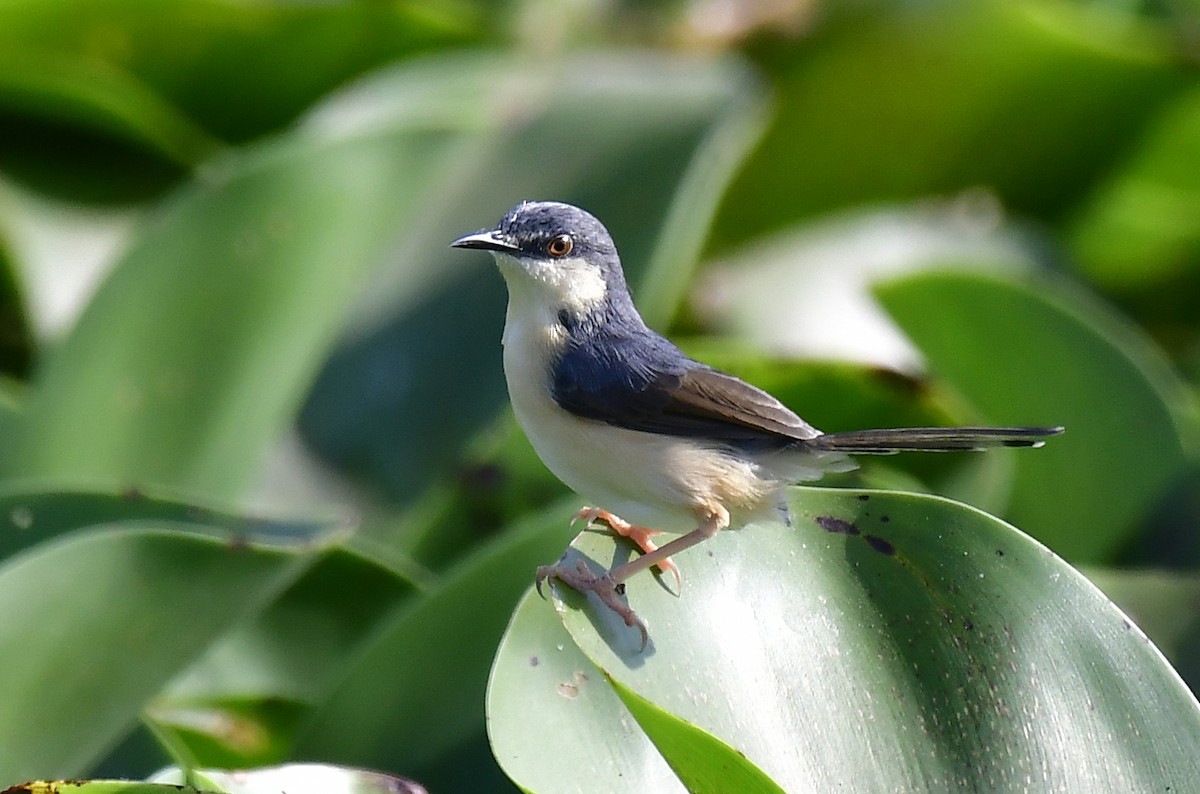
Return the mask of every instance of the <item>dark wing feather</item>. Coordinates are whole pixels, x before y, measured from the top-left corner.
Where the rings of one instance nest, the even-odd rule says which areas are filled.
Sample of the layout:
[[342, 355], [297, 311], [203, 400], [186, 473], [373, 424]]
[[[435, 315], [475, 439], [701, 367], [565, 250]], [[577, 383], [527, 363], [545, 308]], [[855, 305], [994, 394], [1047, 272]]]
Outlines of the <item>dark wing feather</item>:
[[557, 404], [573, 414], [624, 428], [669, 435], [711, 438], [739, 446], [770, 447], [786, 445], [818, 435], [816, 431], [769, 394], [738, 379], [689, 359], [670, 342], [656, 335], [616, 336], [604, 333], [568, 348], [554, 368], [553, 389]]

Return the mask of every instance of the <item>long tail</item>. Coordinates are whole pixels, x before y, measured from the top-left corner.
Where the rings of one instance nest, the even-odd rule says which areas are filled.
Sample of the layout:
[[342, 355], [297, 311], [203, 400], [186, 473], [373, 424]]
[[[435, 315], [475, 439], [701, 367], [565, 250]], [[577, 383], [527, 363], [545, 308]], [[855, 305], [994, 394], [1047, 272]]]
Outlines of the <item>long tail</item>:
[[994, 447], [1028, 447], [1035, 448], [1043, 446], [1046, 438], [1061, 434], [1065, 428], [1060, 427], [1000, 427], [900, 428], [837, 432], [819, 435], [806, 442], [811, 448], [855, 454], [888, 454], [903, 451], [941, 452], [946, 451], [980, 451]]

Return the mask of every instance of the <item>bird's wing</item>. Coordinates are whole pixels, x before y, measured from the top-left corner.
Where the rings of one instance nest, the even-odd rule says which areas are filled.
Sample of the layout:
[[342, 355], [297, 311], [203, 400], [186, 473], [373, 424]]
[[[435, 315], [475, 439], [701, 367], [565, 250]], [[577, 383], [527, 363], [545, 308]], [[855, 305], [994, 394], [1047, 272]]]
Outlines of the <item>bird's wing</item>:
[[576, 415], [629, 429], [678, 436], [703, 437], [734, 444], [782, 445], [816, 437], [819, 433], [771, 395], [735, 377], [690, 360], [663, 338], [656, 337], [635, 339], [606, 339], [568, 350], [554, 369], [554, 396], [559, 406]]

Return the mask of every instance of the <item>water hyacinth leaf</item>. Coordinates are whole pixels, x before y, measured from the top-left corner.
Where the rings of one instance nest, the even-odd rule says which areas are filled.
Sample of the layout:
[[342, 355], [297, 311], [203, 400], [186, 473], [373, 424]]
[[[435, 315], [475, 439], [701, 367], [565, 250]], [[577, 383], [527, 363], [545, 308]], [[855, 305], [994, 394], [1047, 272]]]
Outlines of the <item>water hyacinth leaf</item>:
[[178, 784], [114, 780], [95, 780], [91, 781], [73, 780], [40, 780], [21, 784], [5, 789], [6, 794], [191, 794], [206, 794], [211, 791], [220, 794], [223, 790], [215, 786], [203, 786], [197, 789], [181, 789]]
[[84, 527], [113, 523], [149, 526], [172, 524], [190, 525], [193, 531], [204, 531], [203, 527], [214, 527], [218, 537], [237, 538], [240, 543], [304, 548], [331, 531], [329, 522], [305, 520], [282, 521], [244, 516], [133, 490], [118, 493], [48, 490], [31, 491], [18, 487], [0, 491], [0, 560], [28, 548]]
[[23, 50], [97, 72], [122, 72], [214, 136], [229, 141], [244, 141], [282, 127], [320, 97], [363, 71], [440, 44], [461, 43], [473, 38], [467, 26], [472, 14], [467, 8], [440, 10], [403, 4], [361, 7], [341, 4], [232, 4], [207, 0], [181, 0], [167, 7], [135, 0], [56, 0], [50, 3], [33, 0], [11, 0], [0, 6], [0, 50]]
[[847, 206], [914, 199], [988, 184], [1016, 210], [1049, 218], [1067, 211], [1094, 183], [1096, 173], [1118, 158], [1159, 109], [1193, 82], [1173, 51], [1170, 32], [1130, 8], [1067, 5], [1039, 0], [1017, 3], [989, 0], [969, 3], [893, 4], [834, 15], [799, 46], [789, 37], [762, 37], [749, 52], [776, 82], [779, 110], [761, 145], [730, 188], [714, 231], [714, 247], [722, 248], [753, 239], [807, 217]]
[[591, 789], [612, 792], [682, 792], [687, 791], [629, 714], [603, 674], [580, 652], [546, 603], [531, 588], [519, 603], [496, 654], [487, 689], [488, 735], [494, 755], [506, 774], [526, 791], [545, 792], [560, 790], [567, 781], [587, 782]]
[[1101, 562], [1130, 539], [1140, 518], [1184, 469], [1187, 449], [1194, 442], [1197, 426], [1186, 390], [1159, 350], [1134, 327], [1074, 286], [1047, 279], [1027, 282], [998, 276], [947, 271], [925, 273], [879, 284], [875, 291], [882, 304], [927, 358], [931, 371], [957, 389], [990, 424], [1064, 425], [1068, 431], [1033, 453], [1019, 455], [1008, 518], [1073, 562]]
[[[1200, 735], [1200, 706], [1147, 638], [1088, 581], [1031, 538], [984, 513], [944, 499], [913, 494], [802, 488], [792, 491], [793, 528], [769, 521], [722, 533], [697, 551], [679, 556], [687, 590], [677, 599], [650, 575], [627, 581], [628, 602], [650, 626], [650, 645], [641, 652], [639, 635], [598, 605], [562, 587], [565, 625], [586, 655], [620, 687], [716, 737], [740, 752], [787, 791], [828, 791], [853, 784], [875, 790], [923, 791], [1036, 789], [1084, 792], [1099, 790], [1167, 790], [1200, 775], [1200, 762], [1192, 751]], [[590, 564], [607, 566], [629, 556], [629, 548], [603, 533], [582, 532], [572, 546]]]
[[[282, 791], [291, 794], [426, 794], [426, 789], [415, 781], [367, 770], [347, 768], [318, 763], [297, 763], [232, 771], [213, 769], [197, 770], [199, 779], [213, 784], [228, 794], [277, 794]], [[185, 779], [180, 769], [170, 768], [155, 774], [151, 779], [159, 783], [182, 785]]]
[[351, 659], [315, 710], [297, 743], [296, 752], [305, 757], [314, 757], [363, 767], [413, 769], [429, 763], [472, 736], [483, 723], [487, 674], [498, 643], [514, 607], [531, 581], [536, 565], [559, 557], [571, 533], [565, 527], [574, 507], [561, 502], [521, 522], [447, 571], [437, 586], [397, 607], [377, 628], [367, 644]]
[[[370, 138], [318, 143], [281, 143], [231, 160], [204, 182], [184, 190], [136, 239], [65, 341], [48, 357], [29, 398], [27, 418], [15, 453], [3, 459], [5, 475], [121, 486], [132, 483], [168, 486], [214, 498], [236, 498], [259, 463], [264, 447], [282, 432], [323, 356], [363, 273], [375, 264], [382, 243], [420, 195], [419, 184], [431, 177], [448, 145], [444, 137], [419, 133], [388, 141]], [[350, 197], [383, 195], [389, 200], [363, 203]]]
[[310, 535], [305, 545], [264, 542], [220, 526], [168, 521], [157, 523], [111, 521], [104, 526], [79, 531], [17, 554], [0, 564], [0, 608], [8, 616], [0, 626], [0, 652], [7, 661], [0, 669], [0, 689], [7, 694], [0, 703], [0, 780], [30, 779], [35, 776], [78, 777], [130, 731], [142, 709], [173, 677], [204, 652], [233, 623], [261, 610], [306, 568], [312, 551], [333, 540], [330, 533]]
[[1111, 569], [1089, 569], [1084, 572], [1102, 591], [1133, 618], [1165, 655], [1195, 693], [1200, 688], [1200, 582], [1200, 578], [1193, 572], [1147, 569]]
[[17, 0], [0, 4], [0, 122], [6, 144], [0, 162], [5, 171], [43, 190], [74, 199], [111, 202], [152, 197], [195, 170], [225, 142], [242, 142], [282, 128], [322, 95], [365, 70], [433, 46], [472, 39], [464, 18], [471, 13], [410, 8], [407, 4], [363, 7], [340, 4], [234, 4], [204, 0], [182, 0], [167, 7], [134, 0], [56, 0], [52, 2]]
[[[1195, 146], [1196, 135], [1200, 134], [1200, 92], [1191, 91], [1162, 114], [1126, 163], [1101, 184], [1079, 210], [1067, 233], [1078, 267], [1090, 278], [1111, 289], [1130, 292], [1170, 283], [1195, 283], [1195, 271], [1200, 262], [1200, 155]], [[1196, 295], [1191, 291], [1177, 299], [1194, 301]], [[1166, 297], [1161, 290], [1154, 293], [1161, 299]]]

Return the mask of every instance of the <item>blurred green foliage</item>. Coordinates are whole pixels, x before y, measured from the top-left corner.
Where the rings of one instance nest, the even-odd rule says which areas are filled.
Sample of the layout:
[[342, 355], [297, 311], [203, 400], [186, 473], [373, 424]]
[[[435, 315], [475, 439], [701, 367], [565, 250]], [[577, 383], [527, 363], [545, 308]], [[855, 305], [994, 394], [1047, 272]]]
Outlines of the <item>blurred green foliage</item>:
[[[488, 262], [445, 247], [525, 198], [555, 198], [585, 206], [610, 227], [646, 318], [702, 358], [765, 386], [825, 431], [887, 425], [1012, 422], [1068, 425], [1068, 433], [1038, 452], [874, 460], [837, 482], [958, 497], [1011, 521], [1072, 564], [1083, 564], [1195, 686], [1200, 677], [1200, 628], [1190, 617], [1200, 562], [1200, 147], [1195, 3], [1043, 0], [711, 2], [286, 2], [282, 0], [0, 0], [0, 611], [0, 785], [26, 778], [145, 775], [171, 762], [227, 769], [305, 759], [377, 767], [443, 791], [512, 790], [486, 744], [485, 701], [513, 726], [540, 706], [518, 663], [561, 643], [590, 642], [577, 621], [568, 635], [526, 591], [534, 569], [567, 547], [575, 501], [540, 465], [507, 411], [499, 357], [505, 290]], [[627, 729], [593, 716], [625, 703], [673, 766], [638, 731], [608, 748], [645, 787], [737, 780], [769, 790], [773, 784], [733, 740], [617, 677], [579, 717], [542, 705], [578, 743]], [[1174, 673], [1117, 631], [1090, 650], [1130, 677], [1169, 682]], [[1044, 597], [1113, 616], [1083, 580], [1054, 559]], [[913, 526], [941, 514], [990, 538], [1023, 538], [1006, 525], [896, 496]], [[1195, 703], [1180, 691], [1145, 732], [1190, 737]], [[999, 626], [1034, 609], [1007, 589], [1030, 584], [994, 568]], [[786, 600], [855, 584], [833, 569], [773, 596]], [[545, 670], [604, 670], [603, 648], [571, 649]], [[525, 774], [516, 728], [493, 740], [511, 775]], [[1093, 693], [1113, 710], [1145, 707], [1107, 679]], [[855, 559], [851, 539], [818, 538], [839, 558]], [[939, 596], [900, 602], [935, 621]], [[929, 549], [908, 571], [952, 565]], [[597, 760], [560, 756], [559, 776]], [[1119, 771], [1132, 786], [1147, 779], [1134, 763]], [[1017, 664], [1015, 643], [988, 662]], [[935, 653], [947, 639], [936, 631], [920, 635]]]

